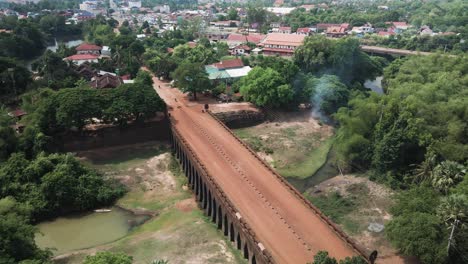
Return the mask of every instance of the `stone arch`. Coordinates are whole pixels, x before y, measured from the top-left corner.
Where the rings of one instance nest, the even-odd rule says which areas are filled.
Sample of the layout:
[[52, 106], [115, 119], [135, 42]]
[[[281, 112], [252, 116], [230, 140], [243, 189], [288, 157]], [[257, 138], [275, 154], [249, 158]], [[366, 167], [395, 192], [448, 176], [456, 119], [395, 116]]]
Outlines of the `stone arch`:
[[244, 245], [243, 254], [245, 259], [249, 259], [249, 252], [248, 247], [246, 242]]
[[199, 200], [197, 199], [199, 192], [199, 177], [198, 173], [193, 174], [195, 175], [194, 188], [195, 192], [196, 200]]
[[202, 208], [205, 209], [207, 208], [207, 200], [208, 202], [207, 188], [205, 182], [203, 185], [203, 196], [204, 196]]
[[229, 228], [227, 216], [227, 214], [225, 214], [224, 217], [223, 228], [225, 237], [226, 236], [228, 236]]
[[212, 201], [211, 192], [212, 191], [208, 190], [208, 200], [207, 211], [207, 215], [210, 216], [212, 215]]
[[237, 249], [240, 250], [241, 250], [242, 241], [241, 240], [240, 233], [238, 233], [237, 236]]
[[213, 197], [212, 204], [212, 222], [216, 223], [217, 211], [217, 206], [216, 201]]
[[233, 242], [235, 241], [234, 226], [232, 222], [231, 221], [230, 228], [230, 241]]
[[218, 229], [221, 229], [222, 230], [223, 217], [221, 205], [218, 206], [218, 210], [217, 225]]

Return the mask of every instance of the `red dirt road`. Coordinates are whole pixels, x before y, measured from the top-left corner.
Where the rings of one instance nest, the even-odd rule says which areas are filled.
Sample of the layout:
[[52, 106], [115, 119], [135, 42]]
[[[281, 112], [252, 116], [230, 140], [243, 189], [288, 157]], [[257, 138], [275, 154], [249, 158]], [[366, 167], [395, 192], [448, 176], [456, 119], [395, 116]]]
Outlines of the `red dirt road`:
[[348, 256], [359, 255], [356, 251], [347, 243], [324, 221], [301, 201], [271, 172], [251, 153], [232, 136], [229, 132], [207, 113], [202, 113], [202, 105], [188, 101], [184, 95], [177, 89], [169, 88], [167, 84], [153, 78], [155, 88], [158, 93], [171, 108], [170, 113], [173, 118], [173, 124], [187, 141], [197, 155], [203, 159], [207, 170], [214, 178], [247, 223], [255, 232], [260, 241], [270, 253], [277, 263], [292, 263], [296, 264], [312, 262], [314, 255], [321, 250], [326, 250], [332, 256], [338, 259], [343, 259]]

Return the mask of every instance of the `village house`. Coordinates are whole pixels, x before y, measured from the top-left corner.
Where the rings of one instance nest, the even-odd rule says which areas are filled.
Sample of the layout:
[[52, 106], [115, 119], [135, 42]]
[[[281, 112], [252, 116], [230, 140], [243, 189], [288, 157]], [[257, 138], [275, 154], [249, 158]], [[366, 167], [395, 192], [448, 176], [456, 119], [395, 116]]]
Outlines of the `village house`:
[[327, 28], [335, 28], [330, 30], [331, 31], [336, 31], [338, 27], [339, 28], [341, 28], [338, 31], [346, 31], [349, 29], [349, 23], [334, 24], [328, 23], [320, 23], [316, 25], [316, 28], [317, 32], [325, 32], [329, 29]]
[[249, 46], [245, 44], [241, 44], [233, 48], [233, 51], [231, 53], [232, 55], [239, 56], [243, 55], [250, 54], [251, 50], [252, 50]]
[[261, 41], [265, 39], [266, 35], [262, 34], [258, 34], [254, 33], [250, 34], [241, 34], [233, 33], [228, 36], [225, 40], [229, 47], [231, 49], [242, 44], [251, 43], [258, 45]]
[[308, 36], [310, 36], [313, 32], [311, 28], [299, 28], [296, 30], [296, 34]]
[[215, 82], [220, 81], [231, 82], [235, 80], [245, 76], [250, 72], [251, 68], [250, 66], [244, 66], [242, 60], [237, 58], [238, 59], [225, 60], [220, 62], [204, 66], [210, 80]]
[[267, 36], [259, 46], [263, 46], [263, 54], [266, 55], [292, 56], [296, 48], [302, 45], [305, 37], [304, 35], [292, 34], [271, 33], [267, 35]]
[[210, 25], [217, 27], [238, 27], [240, 23], [239, 21], [235, 20], [228, 20], [226, 21], [220, 21], [210, 22]]
[[92, 44], [85, 43], [81, 43], [76, 49], [77, 54], [89, 54], [100, 55], [101, 53], [102, 47]]
[[332, 27], [328, 27], [326, 31], [326, 36], [328, 37], [339, 38], [345, 36], [347, 33], [346, 29], [343, 27], [339, 26], [330, 26]]
[[105, 74], [93, 77], [89, 83], [90, 86], [97, 89], [111, 88], [115, 88], [119, 86], [124, 83], [121, 77], [120, 77], [115, 74], [109, 73], [105, 73]]
[[291, 31], [291, 27], [279, 27], [278, 29], [278, 33], [286, 34], [290, 34], [292, 33]]
[[86, 62], [91, 63], [97, 63], [100, 56], [99, 55], [91, 54], [77, 54], [64, 58], [65, 61], [69, 61], [76, 65], [80, 65]]

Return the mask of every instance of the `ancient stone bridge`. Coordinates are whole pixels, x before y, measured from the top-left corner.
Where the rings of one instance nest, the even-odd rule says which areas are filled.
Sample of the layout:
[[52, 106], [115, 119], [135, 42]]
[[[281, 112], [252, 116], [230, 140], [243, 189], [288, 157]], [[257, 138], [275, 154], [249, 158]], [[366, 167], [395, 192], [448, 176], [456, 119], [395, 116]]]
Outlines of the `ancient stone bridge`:
[[176, 155], [181, 164], [200, 207], [211, 219], [223, 233], [242, 253], [249, 263], [291, 263], [298, 264], [312, 262], [314, 255], [319, 251], [324, 250], [337, 259], [343, 259], [349, 256], [359, 255], [367, 259], [367, 253], [362, 250], [314, 206], [272, 169], [215, 117], [210, 113], [202, 111], [202, 105], [190, 102], [176, 89], [168, 88], [165, 84], [153, 77], [156, 90], [168, 105], [172, 134], [172, 145]]
[[384, 47], [374, 46], [361, 45], [361, 49], [365, 52], [373, 54], [379, 54], [390, 55], [401, 56], [418, 55], [422, 55], [426, 56], [435, 54], [437, 53], [428, 52], [424, 52], [408, 50], [400, 49], [388, 48]]

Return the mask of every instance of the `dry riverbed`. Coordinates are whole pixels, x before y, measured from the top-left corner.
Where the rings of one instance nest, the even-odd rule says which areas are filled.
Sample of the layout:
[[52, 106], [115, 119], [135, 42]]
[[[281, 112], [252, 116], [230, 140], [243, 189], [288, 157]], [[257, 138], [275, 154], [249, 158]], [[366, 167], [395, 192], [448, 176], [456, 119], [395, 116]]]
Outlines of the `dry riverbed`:
[[186, 187], [186, 179], [183, 175], [178, 164], [169, 152], [169, 145], [159, 142], [147, 142], [147, 143], [82, 152], [77, 154], [83, 161], [92, 165], [109, 177], [116, 178], [128, 187], [129, 192], [117, 202], [118, 206], [134, 211], [149, 213], [155, 216], [142, 225], [136, 228], [125, 237], [114, 242], [85, 250], [81, 250], [56, 257], [56, 263], [80, 263], [86, 255], [93, 254], [99, 250], [122, 251], [134, 257], [134, 263], [150, 263], [154, 260], [159, 259], [169, 260], [171, 264], [176, 263], [246, 263], [239, 254], [209, 220], [198, 208], [192, 194]]

